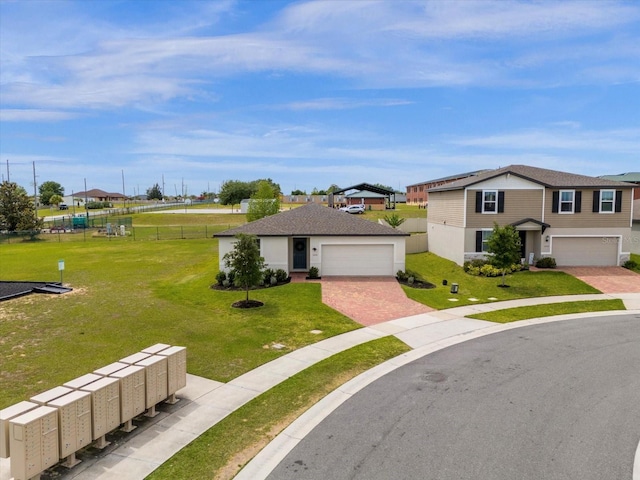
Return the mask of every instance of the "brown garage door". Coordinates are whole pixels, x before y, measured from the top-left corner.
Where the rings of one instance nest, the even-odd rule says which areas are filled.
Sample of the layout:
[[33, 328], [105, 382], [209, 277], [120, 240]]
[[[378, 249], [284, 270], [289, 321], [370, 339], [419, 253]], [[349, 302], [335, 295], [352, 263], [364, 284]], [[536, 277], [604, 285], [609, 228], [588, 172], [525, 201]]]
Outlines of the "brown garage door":
[[614, 266], [618, 264], [618, 237], [552, 237], [552, 255], [556, 260], [557, 266]]

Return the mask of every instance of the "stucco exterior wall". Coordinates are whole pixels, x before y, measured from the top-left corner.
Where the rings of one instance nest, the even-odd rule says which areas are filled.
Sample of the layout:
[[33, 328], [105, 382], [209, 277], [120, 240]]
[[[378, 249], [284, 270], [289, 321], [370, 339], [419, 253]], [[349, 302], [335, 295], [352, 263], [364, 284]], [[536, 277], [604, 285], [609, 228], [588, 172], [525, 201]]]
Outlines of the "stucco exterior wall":
[[441, 257], [446, 258], [460, 265], [464, 263], [465, 229], [461, 227], [453, 226], [448, 223], [445, 225], [437, 223], [428, 222], [427, 228], [428, 234], [428, 241], [429, 251]]
[[636, 254], [640, 254], [640, 220], [633, 221], [630, 237], [630, 252]]

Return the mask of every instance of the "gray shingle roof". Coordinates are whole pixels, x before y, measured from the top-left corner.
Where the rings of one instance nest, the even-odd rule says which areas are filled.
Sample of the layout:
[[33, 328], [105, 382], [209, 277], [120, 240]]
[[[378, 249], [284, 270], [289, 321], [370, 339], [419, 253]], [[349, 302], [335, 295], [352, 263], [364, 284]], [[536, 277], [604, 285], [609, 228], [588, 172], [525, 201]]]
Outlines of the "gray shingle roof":
[[407, 185], [407, 188], [415, 186], [425, 185], [426, 184], [438, 182], [444, 182], [460, 178], [460, 179], [477, 175], [484, 172], [491, 171], [487, 169], [481, 169], [483, 170], [478, 170], [470, 172], [462, 173], [448, 176], [430, 180], [425, 181], [409, 185]]
[[462, 189], [492, 178], [509, 173], [534, 182], [550, 188], [593, 188], [604, 187], [631, 188], [636, 185], [628, 183], [614, 181], [601, 178], [569, 173], [553, 170], [523, 165], [510, 165], [510, 166], [488, 171], [477, 175], [447, 184], [442, 186], [429, 189], [429, 191], [441, 191]]
[[214, 237], [225, 237], [234, 236], [239, 233], [250, 234], [258, 236], [402, 236], [408, 236], [408, 234], [390, 227], [373, 222], [345, 212], [313, 203], [305, 205], [251, 222], [244, 225], [215, 234]]

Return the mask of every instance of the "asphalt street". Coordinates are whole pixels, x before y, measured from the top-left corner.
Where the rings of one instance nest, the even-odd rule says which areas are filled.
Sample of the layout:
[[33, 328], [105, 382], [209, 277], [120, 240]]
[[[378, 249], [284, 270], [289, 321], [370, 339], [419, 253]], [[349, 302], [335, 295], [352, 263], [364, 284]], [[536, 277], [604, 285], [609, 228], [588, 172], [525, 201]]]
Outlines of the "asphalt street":
[[430, 354], [387, 375], [365, 388], [333, 412], [300, 442], [268, 477], [272, 480], [409, 479], [466, 480], [631, 480], [636, 449], [640, 440], [640, 315], [624, 315], [565, 321], [520, 328], [478, 338]]

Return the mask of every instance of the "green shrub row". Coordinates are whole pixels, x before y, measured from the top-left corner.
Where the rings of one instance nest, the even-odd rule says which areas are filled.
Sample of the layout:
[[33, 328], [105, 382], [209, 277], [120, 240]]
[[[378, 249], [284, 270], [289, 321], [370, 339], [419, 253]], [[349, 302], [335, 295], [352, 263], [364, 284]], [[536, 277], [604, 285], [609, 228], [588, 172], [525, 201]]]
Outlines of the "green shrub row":
[[[260, 286], [265, 286], [274, 285], [285, 282], [289, 277], [288, 273], [282, 269], [278, 269], [276, 270], [268, 268], [263, 271], [261, 279], [259, 283]], [[217, 286], [226, 287], [234, 285], [235, 275], [235, 270], [230, 270], [229, 272], [221, 271], [218, 272], [215, 277]]]
[[[502, 275], [502, 270], [492, 265], [488, 260], [478, 259], [473, 259], [475, 260], [468, 261], [463, 264], [464, 271], [469, 274], [474, 276], [497, 277]], [[515, 263], [505, 270], [507, 274], [523, 270], [527, 268], [527, 267], [519, 263]]]

